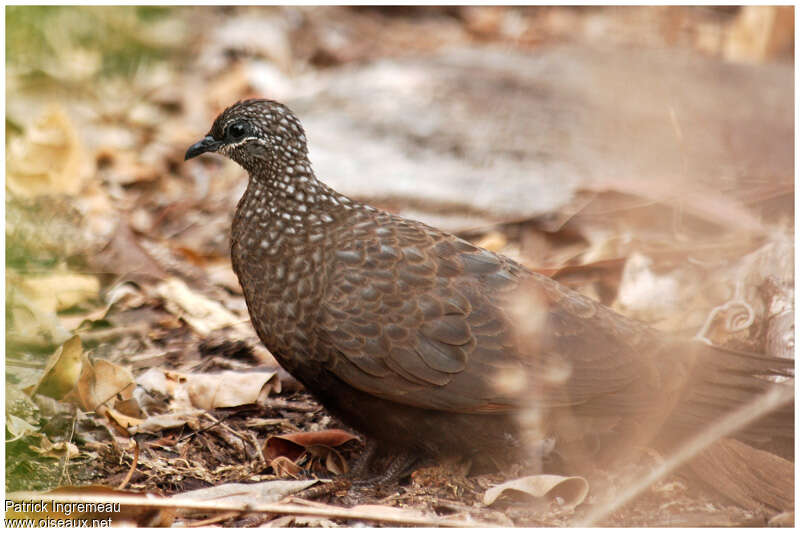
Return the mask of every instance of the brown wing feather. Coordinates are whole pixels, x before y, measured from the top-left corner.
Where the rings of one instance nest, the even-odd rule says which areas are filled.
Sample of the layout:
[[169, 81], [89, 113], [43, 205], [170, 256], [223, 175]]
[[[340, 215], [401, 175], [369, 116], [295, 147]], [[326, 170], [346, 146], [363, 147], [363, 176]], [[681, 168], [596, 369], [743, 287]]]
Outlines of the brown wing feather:
[[[641, 337], [642, 326], [631, 323], [584, 297], [563, 288], [547, 278], [533, 274], [515, 262], [418, 223], [383, 215], [372, 218], [373, 228], [363, 227], [370, 239], [339, 239], [338, 260], [329, 272], [329, 290], [322, 305], [319, 326], [320, 338], [344, 357], [333, 357], [332, 371], [351, 386], [391, 401], [426, 408], [460, 412], [494, 412], [512, 410], [531, 397], [545, 407], [591, 403], [588, 409], [630, 411], [644, 408], [631, 403], [639, 398], [630, 388], [646, 388], [636, 381], [649, 372], [647, 358], [638, 353], [636, 344], [625, 341]], [[535, 340], [516, 333], [507, 309], [511, 296], [522, 289], [532, 290], [545, 309], [545, 321]], [[567, 365], [567, 379], [553, 384], [547, 373], [554, 358]], [[503, 388], [502, 379], [517, 376], [527, 380], [525, 390]], [[618, 335], [625, 327], [634, 330], [632, 334]], [[585, 319], [593, 317], [591, 329], [585, 327]]]

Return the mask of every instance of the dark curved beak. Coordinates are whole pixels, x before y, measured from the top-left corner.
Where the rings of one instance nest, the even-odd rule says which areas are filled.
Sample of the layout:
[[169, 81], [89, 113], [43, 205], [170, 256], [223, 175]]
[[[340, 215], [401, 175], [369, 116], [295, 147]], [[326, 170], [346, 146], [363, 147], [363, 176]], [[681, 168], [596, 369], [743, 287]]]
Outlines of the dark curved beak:
[[185, 161], [207, 152], [214, 152], [220, 147], [222, 143], [216, 140], [210, 135], [205, 137], [205, 138], [189, 147], [185, 155]]

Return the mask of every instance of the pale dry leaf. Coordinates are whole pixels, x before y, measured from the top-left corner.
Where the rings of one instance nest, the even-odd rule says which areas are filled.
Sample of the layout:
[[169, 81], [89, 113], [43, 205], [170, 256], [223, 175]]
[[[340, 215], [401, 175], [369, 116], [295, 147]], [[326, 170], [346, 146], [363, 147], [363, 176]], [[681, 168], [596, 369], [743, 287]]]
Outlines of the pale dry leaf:
[[138, 147], [134, 150], [105, 149], [99, 152], [97, 158], [103, 163], [101, 174], [106, 181], [120, 185], [130, 185], [135, 183], [150, 182], [158, 179], [163, 175], [164, 169], [156, 165], [150, 164], [143, 161]]
[[7, 271], [7, 284], [8, 298], [7, 302], [8, 314], [10, 318], [8, 328], [8, 338], [20, 343], [44, 346], [50, 346], [60, 344], [67, 340], [71, 335], [54, 311], [44, 311], [40, 309], [39, 305], [19, 291], [12, 280], [13, 275]]
[[232, 269], [229, 261], [227, 260], [215, 265], [209, 265], [206, 269], [210, 282], [216, 285], [224, 288], [236, 294], [242, 294], [242, 289], [239, 281]]
[[127, 369], [103, 359], [90, 360], [88, 356], [83, 356], [81, 375], [73, 392], [76, 403], [85, 411], [96, 411], [102, 405], [113, 405], [110, 401], [118, 397], [123, 400], [132, 398], [135, 383], [131, 372]]
[[332, 448], [319, 446], [309, 450], [316, 455], [324, 459], [326, 469], [334, 475], [343, 475], [349, 473], [349, 465], [342, 455], [336, 450]]
[[757, 287], [762, 284], [768, 279], [773, 279], [776, 283], [788, 285], [794, 284], [794, 239], [791, 235], [781, 234], [772, 234], [772, 240], [751, 253], [742, 258], [734, 268], [737, 270], [736, 279], [743, 279], [749, 287]]
[[99, 298], [100, 283], [97, 277], [63, 271], [41, 276], [28, 276], [16, 278], [18, 289], [40, 310], [44, 312], [56, 312], [71, 308], [82, 303]]
[[126, 430], [140, 425], [144, 420], [141, 418], [133, 417], [126, 415], [111, 407], [108, 407], [104, 410], [103, 414], [112, 421], [119, 425], [122, 429]]
[[95, 359], [93, 362], [96, 383], [95, 388], [95, 394], [99, 400], [104, 401], [117, 395], [123, 400], [127, 400], [131, 398], [135, 384], [132, 373], [128, 369], [104, 359]]
[[351, 511], [355, 513], [362, 513], [366, 515], [379, 516], [386, 518], [390, 518], [394, 521], [401, 522], [404, 520], [421, 520], [428, 519], [435, 522], [442, 519], [436, 516], [421, 512], [416, 510], [393, 507], [386, 505], [368, 504], [352, 506]]
[[275, 372], [245, 372], [225, 371], [218, 374], [185, 374], [185, 381], [190, 400], [194, 406], [209, 410], [217, 408], [238, 406], [257, 403], [273, 392], [280, 392], [280, 383]]
[[98, 180], [93, 180], [88, 182], [79, 195], [71, 198], [71, 203], [82, 216], [81, 223], [84, 238], [94, 246], [106, 245], [113, 236], [119, 223], [119, 207], [114, 204], [105, 185]]
[[37, 427], [14, 415], [9, 413], [6, 418], [6, 431], [10, 434], [12, 438], [6, 439], [6, 443], [11, 442], [30, 435], [34, 435], [38, 433], [40, 428]]
[[165, 306], [170, 312], [186, 321], [198, 334], [205, 337], [212, 331], [226, 327], [233, 326], [241, 322], [241, 320], [219, 303], [193, 291], [181, 280], [177, 278], [171, 278], [156, 286], [156, 293], [165, 300]]
[[138, 207], [131, 212], [129, 220], [130, 228], [136, 232], [142, 234], [148, 234], [152, 229], [154, 224], [155, 216], [149, 209], [142, 207]]
[[179, 372], [172, 371], [168, 371], [158, 368], [152, 368], [137, 378], [137, 384], [150, 393], [170, 398], [169, 407], [172, 410], [185, 410], [194, 408], [186, 384], [185, 375]]
[[[756, 322], [766, 324], [765, 352], [770, 355], [786, 358], [795, 358], [795, 337], [794, 314], [795, 301], [794, 278], [794, 239], [789, 235], [775, 233], [772, 240], [741, 259], [731, 270], [731, 278], [737, 282], [736, 290], [741, 298], [752, 305], [757, 315]], [[772, 380], [781, 381], [786, 378], [777, 377]]]
[[74, 388], [81, 374], [82, 358], [84, 354], [80, 337], [74, 335], [62, 345], [56, 351], [48, 360], [42, 376], [33, 391], [32, 395], [41, 394], [56, 399], [62, 399]]
[[171, 397], [170, 408], [197, 407], [203, 409], [212, 409], [224, 407], [233, 407], [258, 403], [271, 394], [280, 392], [280, 381], [275, 371], [263, 372], [251, 372], [224, 371], [220, 373], [182, 373], [174, 371], [165, 371], [153, 368], [141, 375], [137, 380], [138, 385], [151, 392]]
[[74, 196], [80, 192], [92, 171], [91, 163], [86, 156], [76, 130], [66, 113], [58, 107], [51, 107], [34, 122], [26, 131], [24, 136], [12, 139], [8, 146], [6, 186], [14, 194], [26, 197], [45, 195], [64, 194]]
[[575, 476], [569, 477], [543, 474], [514, 479], [490, 488], [485, 492], [483, 500], [484, 505], [489, 506], [493, 504], [502, 496], [513, 496], [526, 495], [534, 500], [547, 501], [554, 501], [567, 508], [573, 508], [582, 503], [588, 494], [589, 490], [588, 482], [584, 478]]
[[[128, 398], [120, 399], [114, 402], [113, 408], [124, 415], [134, 418], [143, 418], [145, 415], [138, 402], [137, 398], [132, 396]], [[127, 390], [124, 394], [127, 395]]]
[[158, 126], [163, 119], [163, 114], [155, 104], [144, 100], [133, 105], [127, 114], [127, 118], [130, 123], [135, 126], [144, 128], [149, 127], [153, 128]]
[[652, 322], [682, 315], [682, 287], [686, 285], [685, 276], [678, 270], [663, 274], [658, 274], [653, 271], [653, 260], [639, 253], [632, 253], [628, 259], [623, 270], [619, 286], [615, 307], [624, 314], [648, 322]]
[[61, 442], [53, 443], [45, 436], [43, 436], [39, 446], [29, 446], [31, 450], [44, 456], [59, 459], [65, 456], [69, 459], [76, 457], [80, 454], [78, 447], [74, 444], [70, 442]]
[[60, 317], [60, 323], [68, 330], [77, 333], [83, 333], [86, 329], [91, 327], [91, 323], [103, 319], [105, 313], [103, 308], [97, 308], [86, 314], [68, 314], [70, 315]]
[[151, 393], [157, 394], [163, 396], [171, 396], [171, 387], [168, 383], [168, 379], [164, 370], [157, 368], [149, 368], [148, 370], [139, 376], [136, 380], [137, 385]]
[[189, 409], [158, 415], [150, 416], [137, 425], [130, 428], [130, 433], [157, 433], [163, 430], [168, 429], [177, 428], [198, 420], [205, 412], [199, 409]]
[[303, 469], [286, 456], [280, 456], [270, 461], [270, 466], [276, 476], [283, 478], [290, 477], [296, 479]]
[[146, 302], [145, 298], [139, 290], [131, 283], [121, 283], [106, 291], [105, 296], [105, 306], [96, 308], [89, 312], [84, 314], [71, 315], [62, 317], [62, 322], [71, 330], [75, 330], [86, 321], [93, 322], [104, 320], [113, 306], [122, 309], [127, 309], [138, 308]]
[[[24, 386], [22, 383], [15, 384], [7, 380], [5, 390], [5, 399], [6, 413], [14, 415], [27, 421], [32, 424], [36, 424], [41, 419], [42, 415], [38, 406], [34, 400], [23, 390]], [[21, 376], [15, 376], [13, 368], [9, 364], [7, 367], [7, 379], [21, 378]], [[27, 378], [29, 382], [33, 378]]]
[[182, 499], [186, 498], [201, 501], [207, 501], [211, 500], [219, 502], [240, 503], [244, 506], [249, 505], [275, 502], [279, 501], [285, 497], [317, 484], [321, 480], [276, 480], [250, 484], [238, 483], [231, 483], [190, 491], [175, 495], [174, 497]]
[[42, 65], [42, 70], [56, 80], [72, 83], [84, 82], [92, 79], [102, 66], [103, 56], [100, 50], [67, 44], [62, 42], [56, 47], [54, 56]]

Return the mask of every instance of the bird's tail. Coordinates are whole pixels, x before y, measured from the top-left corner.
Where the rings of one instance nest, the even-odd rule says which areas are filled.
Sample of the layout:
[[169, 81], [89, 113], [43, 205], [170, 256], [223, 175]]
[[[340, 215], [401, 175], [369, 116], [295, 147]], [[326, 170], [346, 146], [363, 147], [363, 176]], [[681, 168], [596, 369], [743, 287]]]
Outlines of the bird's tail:
[[[674, 438], [693, 434], [730, 413], [744, 408], [776, 386], [793, 390], [794, 360], [760, 355], [696, 343], [697, 358], [683, 395], [667, 420], [662, 435]], [[756, 445], [778, 440], [793, 442], [794, 434], [794, 403], [793, 394], [789, 394], [786, 401], [776, 408], [743, 427], [735, 436]]]

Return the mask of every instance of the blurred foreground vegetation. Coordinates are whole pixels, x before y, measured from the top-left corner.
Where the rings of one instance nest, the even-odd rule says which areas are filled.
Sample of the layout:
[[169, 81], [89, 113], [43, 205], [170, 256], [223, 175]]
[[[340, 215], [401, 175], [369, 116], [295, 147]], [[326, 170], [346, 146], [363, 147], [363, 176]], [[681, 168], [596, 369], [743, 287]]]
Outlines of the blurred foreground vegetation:
[[8, 65], [19, 72], [32, 75], [43, 74], [60, 79], [84, 79], [94, 76], [129, 75], [148, 62], [164, 59], [174, 52], [183, 32], [174, 32], [182, 24], [173, 16], [174, 8], [153, 6], [91, 6], [7, 6], [6, 11], [6, 56]]

